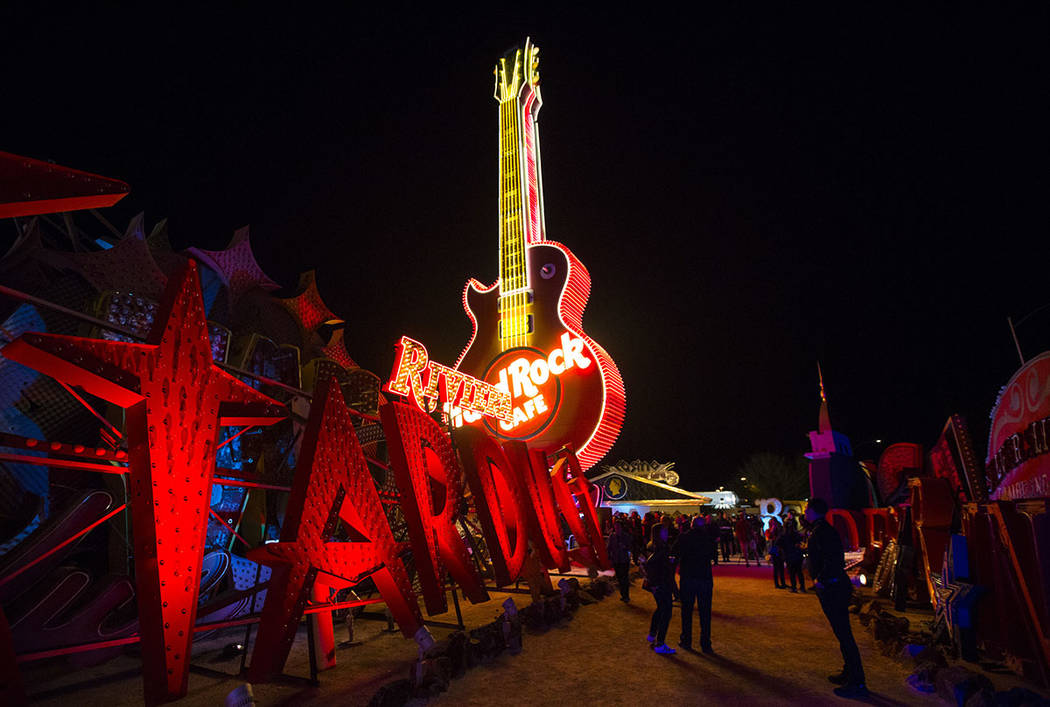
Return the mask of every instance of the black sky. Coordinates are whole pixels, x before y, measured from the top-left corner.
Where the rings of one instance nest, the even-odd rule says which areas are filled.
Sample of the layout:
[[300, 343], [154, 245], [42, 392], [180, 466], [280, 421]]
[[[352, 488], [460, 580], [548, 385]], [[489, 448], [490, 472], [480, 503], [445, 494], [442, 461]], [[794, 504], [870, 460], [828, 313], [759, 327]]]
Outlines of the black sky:
[[[107, 6], [70, 11], [43, 3], [0, 13], [0, 68], [4, 89], [0, 149], [125, 179], [133, 192], [106, 215], [119, 224], [144, 209], [148, 226], [167, 216], [175, 247], [223, 248], [235, 228], [249, 223], [257, 256], [271, 277], [291, 289], [300, 271], [315, 268], [328, 306], [347, 319], [348, 350], [362, 365], [386, 376], [396, 339], [404, 333], [426, 343], [433, 357], [452, 364], [471, 332], [459, 300], [465, 279], [496, 277], [496, 115], [491, 70], [496, 58], [530, 34], [540, 48], [544, 104], [540, 117], [548, 237], [568, 245], [588, 267], [594, 283], [584, 327], [617, 361], [627, 385], [629, 414], [620, 440], [607, 458], [675, 460], [686, 487], [706, 489], [727, 481], [749, 452], [769, 450], [800, 456], [817, 415], [816, 361], [823, 365], [834, 425], [859, 445], [870, 440], [933, 442], [949, 413], [967, 416], [983, 457], [989, 410], [1019, 362], [1006, 325], [1050, 301], [1048, 231], [1049, 15], [1045, 6], [987, 6], [981, 14], [949, 9], [754, 9], [748, 14], [591, 11], [570, 15], [462, 14], [451, 5], [438, 17], [419, 17], [407, 4], [329, 14], [265, 14], [253, 9], [132, 12]], [[1028, 319], [1017, 331], [1027, 357], [1049, 348], [1049, 310]]]

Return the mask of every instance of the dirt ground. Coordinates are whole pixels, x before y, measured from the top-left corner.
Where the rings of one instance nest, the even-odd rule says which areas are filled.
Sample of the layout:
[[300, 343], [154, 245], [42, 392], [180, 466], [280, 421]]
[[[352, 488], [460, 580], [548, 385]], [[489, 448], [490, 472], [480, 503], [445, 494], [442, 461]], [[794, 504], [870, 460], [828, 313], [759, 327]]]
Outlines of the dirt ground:
[[[716, 656], [684, 652], [664, 657], [650, 651], [646, 638], [654, 602], [652, 596], [636, 586], [627, 605], [613, 595], [596, 604], [582, 607], [570, 622], [540, 634], [526, 632], [522, 654], [505, 655], [452, 681], [449, 691], [431, 702], [436, 705], [559, 704], [569, 698], [590, 703], [683, 705], [704, 703], [721, 705], [840, 704], [825, 676], [841, 668], [841, 656], [814, 594], [795, 594], [773, 588], [771, 569], [722, 565], [716, 568], [712, 633]], [[407, 676], [416, 653], [413, 641], [383, 631], [383, 622], [358, 621], [358, 645], [339, 648], [336, 667], [320, 674], [320, 689], [290, 680], [253, 686], [258, 705], [365, 705], [382, 684]], [[25, 679], [40, 705], [93, 705], [141, 704], [142, 692], [137, 659], [126, 655], [90, 671], [60, 670], [61, 664], [23, 666]], [[222, 705], [226, 694], [241, 683], [235, 676], [240, 659], [220, 660], [217, 649], [244, 638], [243, 630], [232, 630], [203, 643], [195, 650], [194, 664], [201, 667], [190, 674], [189, 693], [179, 707]], [[909, 668], [878, 653], [869, 632], [853, 620], [874, 705], [944, 704], [934, 696], [917, 693], [905, 684]], [[493, 593], [490, 603], [462, 606], [467, 628], [490, 622], [501, 610], [500, 603], [510, 595], [522, 607], [530, 601], [529, 595]], [[306, 633], [302, 628], [285, 670], [290, 675], [308, 676]], [[676, 646], [680, 629], [680, 615], [676, 604], [667, 643]], [[993, 677], [997, 689], [1005, 689], [1019, 682]], [[435, 638], [447, 636], [450, 629], [432, 628]], [[346, 637], [345, 628], [336, 626], [337, 641]], [[454, 622], [452, 613], [433, 618]], [[700, 629], [694, 625], [694, 642]]]

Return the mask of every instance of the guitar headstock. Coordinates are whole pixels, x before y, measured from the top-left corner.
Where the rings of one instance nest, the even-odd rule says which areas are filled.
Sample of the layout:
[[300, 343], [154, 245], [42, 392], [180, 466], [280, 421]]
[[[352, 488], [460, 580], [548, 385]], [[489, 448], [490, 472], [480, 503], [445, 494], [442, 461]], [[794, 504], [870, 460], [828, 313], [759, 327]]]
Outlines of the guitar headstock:
[[527, 38], [524, 49], [515, 49], [511, 58], [510, 53], [500, 58], [494, 69], [495, 84], [494, 93], [495, 99], [502, 103], [518, 97], [524, 84], [534, 87], [539, 85], [539, 48], [531, 43], [531, 39]]

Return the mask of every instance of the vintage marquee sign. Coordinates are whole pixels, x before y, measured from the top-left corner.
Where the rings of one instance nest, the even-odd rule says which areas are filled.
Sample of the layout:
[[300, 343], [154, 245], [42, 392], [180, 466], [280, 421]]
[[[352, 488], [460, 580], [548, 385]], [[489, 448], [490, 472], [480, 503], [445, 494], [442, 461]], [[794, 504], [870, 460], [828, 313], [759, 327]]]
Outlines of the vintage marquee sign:
[[493, 386], [456, 370], [430, 360], [425, 345], [404, 335], [396, 346], [395, 362], [389, 381], [384, 387], [385, 391], [407, 397], [420, 409], [426, 412], [435, 412], [439, 403], [444, 403], [444, 408], [460, 410], [476, 415], [475, 420], [485, 415], [499, 419], [503, 425], [514, 421], [511, 409], [511, 399], [506, 387]]
[[985, 465], [989, 496], [996, 500], [1012, 500], [1040, 497], [1050, 495], [1050, 396], [1050, 352], [1045, 352], [1027, 362], [1018, 370], [1003, 389], [993, 410]]

